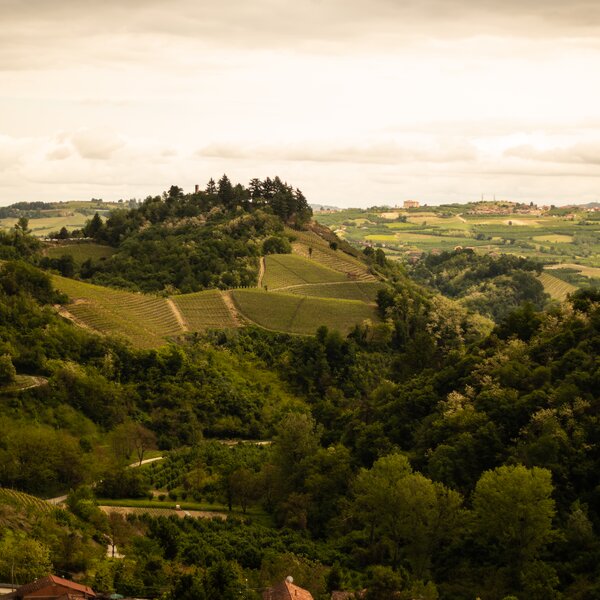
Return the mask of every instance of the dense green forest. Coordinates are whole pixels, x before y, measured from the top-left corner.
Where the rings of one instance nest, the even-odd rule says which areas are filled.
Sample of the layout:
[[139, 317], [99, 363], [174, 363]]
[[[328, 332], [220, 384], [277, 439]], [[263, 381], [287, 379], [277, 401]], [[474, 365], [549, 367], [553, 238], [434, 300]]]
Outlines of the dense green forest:
[[[260, 589], [291, 574], [319, 600], [334, 590], [367, 590], [366, 598], [483, 599], [600, 599], [599, 397], [600, 295], [594, 290], [577, 290], [566, 303], [549, 305], [531, 278], [538, 265], [514, 258], [481, 259], [466, 251], [427, 258], [412, 274], [374, 254], [367, 256], [389, 285], [377, 294], [381, 323], [359, 323], [347, 337], [322, 327], [312, 336], [292, 336], [251, 327], [198, 334], [156, 350], [141, 350], [73, 326], [51, 308], [62, 300], [45, 273], [37, 269], [39, 247], [24, 225], [0, 238], [0, 422], [0, 579], [9, 579], [11, 566], [17, 561], [19, 583], [50, 570], [88, 582], [97, 590], [168, 599], [258, 598]], [[158, 269], [172, 248], [174, 264], [192, 237], [208, 249], [216, 231], [223, 231], [222, 266], [207, 256], [208, 280], [192, 269], [189, 286], [225, 286], [224, 272], [240, 274], [264, 249], [237, 256], [236, 241], [284, 239], [283, 222], [299, 225], [310, 217], [299, 194], [286, 186], [286, 195], [300, 203], [282, 213], [264, 193], [231, 185], [227, 211], [218, 192], [229, 187], [221, 180], [216, 188], [186, 197], [176, 188], [136, 209], [89, 221], [87, 234], [118, 247], [115, 266], [91, 265], [92, 277], [118, 286], [119, 265], [130, 264], [122, 283], [152, 290], [183, 283]], [[191, 510], [220, 506], [213, 519], [158, 516], [151, 511], [171, 501]], [[46, 497], [70, 491], [66, 509], [38, 508], [11, 490]], [[98, 508], [110, 504], [150, 508], [124, 516]], [[167, 454], [162, 461], [130, 469], [154, 448]], [[125, 558], [107, 558], [106, 543], [116, 545]], [[249, 440], [234, 447], [219, 442], [223, 437]], [[193, 227], [190, 221], [208, 213], [216, 215]], [[199, 214], [183, 215], [196, 201]], [[152, 266], [152, 247], [161, 259]]]

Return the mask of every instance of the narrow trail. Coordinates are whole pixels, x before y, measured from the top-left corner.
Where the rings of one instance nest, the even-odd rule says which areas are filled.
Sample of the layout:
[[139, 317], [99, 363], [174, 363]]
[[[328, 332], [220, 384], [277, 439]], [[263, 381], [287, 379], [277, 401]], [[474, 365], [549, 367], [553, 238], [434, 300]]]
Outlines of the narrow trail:
[[58, 314], [62, 317], [72, 322], [76, 325], [84, 329], [91, 331], [100, 335], [104, 335], [101, 332], [93, 328], [81, 320], [70, 312], [64, 307], [60, 305], [55, 305], [54, 307]]
[[463, 218], [461, 214], [458, 214], [456, 215], [459, 220], [464, 223], [468, 222]]
[[171, 298], [167, 298], [166, 302], [176, 319], [178, 323], [184, 332], [189, 332], [189, 327], [186, 321], [176, 305]]
[[238, 310], [232, 297], [230, 292], [226, 291], [221, 293], [224, 303], [229, 311], [234, 322], [236, 327], [242, 327], [245, 319]]
[[261, 289], [266, 266], [265, 261], [265, 257], [261, 257], [260, 260], [259, 266], [258, 283], [257, 287]]

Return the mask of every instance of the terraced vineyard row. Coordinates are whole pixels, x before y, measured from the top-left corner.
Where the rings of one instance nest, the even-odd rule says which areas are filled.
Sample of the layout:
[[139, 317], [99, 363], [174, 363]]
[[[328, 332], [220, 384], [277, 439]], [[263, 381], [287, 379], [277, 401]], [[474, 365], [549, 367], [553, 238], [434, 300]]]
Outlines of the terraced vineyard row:
[[376, 300], [378, 290], [384, 287], [380, 282], [362, 281], [348, 282], [325, 284], [314, 284], [300, 285], [284, 289], [285, 293], [324, 298], [332, 298], [361, 301], [363, 302], [374, 303]]
[[4, 488], [0, 487], [0, 504], [8, 504], [19, 507], [23, 507], [42, 512], [49, 512], [54, 508], [49, 503], [42, 499], [25, 493], [8, 488]]
[[335, 329], [345, 334], [349, 333], [355, 325], [365, 320], [377, 321], [378, 317], [374, 306], [359, 301], [321, 298], [279, 293], [274, 293], [251, 289], [233, 290], [231, 294], [240, 313], [251, 321], [267, 329], [307, 335], [314, 334], [319, 326], [324, 325], [331, 329]]
[[174, 296], [170, 299], [174, 302], [188, 326], [190, 331], [200, 331], [211, 328], [217, 329], [232, 328], [236, 327], [236, 323], [233, 318], [223, 299], [221, 292], [217, 290], [211, 290], [178, 296]]
[[566, 299], [567, 295], [577, 290], [577, 287], [545, 272], [543, 272], [539, 277], [540, 282], [542, 283], [546, 292], [554, 299], [562, 301]]
[[67, 310], [84, 324], [102, 333], [121, 335], [138, 347], [147, 348], [155, 347], [164, 343], [165, 338], [180, 335], [183, 331], [171, 309], [164, 298], [111, 289], [53, 275], [54, 287], [67, 294], [74, 303], [67, 306]]
[[[325, 266], [337, 271], [347, 274], [352, 279], [363, 281], [376, 281], [375, 277], [369, 273], [366, 265], [357, 259], [341, 251], [331, 249], [325, 240], [313, 232], [309, 231], [301, 231], [289, 230], [288, 233], [297, 239], [292, 243], [292, 248], [294, 253], [307, 258], [309, 257]], [[308, 251], [312, 247], [312, 254]]]
[[309, 284], [332, 282], [343, 282], [347, 280], [347, 276], [335, 270], [321, 265], [315, 260], [311, 260], [298, 255], [284, 254], [278, 255], [270, 255], [265, 258], [265, 273], [263, 279], [263, 286], [267, 286], [268, 290], [274, 290], [293, 285]]

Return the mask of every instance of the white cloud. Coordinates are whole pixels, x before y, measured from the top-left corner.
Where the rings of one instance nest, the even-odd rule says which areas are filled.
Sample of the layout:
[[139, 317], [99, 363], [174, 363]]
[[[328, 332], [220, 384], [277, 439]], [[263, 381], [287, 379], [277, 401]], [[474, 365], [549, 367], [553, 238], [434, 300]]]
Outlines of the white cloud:
[[596, 165], [600, 165], [600, 142], [594, 143], [578, 143], [568, 147], [557, 147], [546, 149], [537, 148], [531, 145], [521, 145], [507, 149], [504, 154], [508, 157], [514, 157], [534, 161], [571, 164]]
[[107, 160], [117, 151], [123, 148], [126, 143], [122, 136], [111, 131], [96, 128], [94, 129], [86, 129], [78, 131], [71, 136], [71, 142], [82, 158], [101, 160]]

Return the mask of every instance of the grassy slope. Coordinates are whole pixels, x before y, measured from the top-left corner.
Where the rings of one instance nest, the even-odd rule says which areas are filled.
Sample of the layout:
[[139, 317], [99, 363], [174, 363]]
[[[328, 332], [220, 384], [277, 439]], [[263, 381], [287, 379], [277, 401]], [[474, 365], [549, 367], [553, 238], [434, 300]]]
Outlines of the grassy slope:
[[232, 291], [232, 296], [240, 313], [249, 320], [265, 328], [299, 334], [313, 334], [318, 327], [322, 325], [347, 333], [357, 324], [366, 319], [378, 320], [377, 313], [374, 307], [363, 302], [347, 300], [306, 297], [296, 295], [266, 292], [259, 290], [245, 289]]

